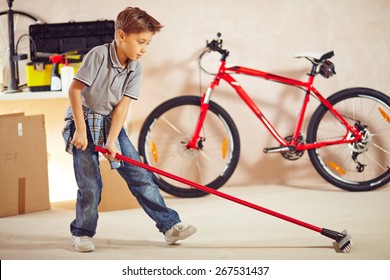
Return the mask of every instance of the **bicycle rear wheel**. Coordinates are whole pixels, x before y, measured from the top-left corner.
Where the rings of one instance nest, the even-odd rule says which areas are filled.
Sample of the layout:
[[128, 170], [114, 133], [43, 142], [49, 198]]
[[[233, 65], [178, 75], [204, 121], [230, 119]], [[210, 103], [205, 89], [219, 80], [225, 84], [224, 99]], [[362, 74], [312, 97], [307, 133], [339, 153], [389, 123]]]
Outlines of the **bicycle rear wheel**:
[[[367, 191], [375, 189], [387, 184], [390, 180], [390, 98], [384, 94], [368, 88], [351, 88], [335, 93], [327, 99], [341, 115], [352, 125], [358, 128], [363, 133], [363, 138], [357, 142], [349, 144], [333, 145], [307, 151], [311, 162], [320, 175], [330, 183], [340, 188], [351, 191]], [[321, 104], [313, 115], [308, 127], [307, 142], [311, 143], [329, 140], [341, 139], [345, 134], [345, 129], [329, 110]]]
[[[145, 163], [165, 171], [206, 186], [216, 189], [220, 188], [231, 176], [237, 165], [240, 152], [240, 143], [238, 131], [232, 119], [222, 107], [211, 101], [201, 133], [197, 149], [190, 149], [186, 147], [194, 131], [200, 112], [200, 97], [194, 96], [181, 96], [166, 101], [153, 110], [146, 119], [141, 129], [138, 142], [139, 153], [144, 159]], [[153, 174], [154, 180], [159, 187], [164, 191], [175, 196], [188, 198], [204, 196], [206, 193], [176, 181]]]
[[[16, 75], [19, 80], [17, 86], [22, 87], [26, 86], [27, 82], [26, 73], [26, 66], [30, 58], [29, 32], [29, 26], [34, 24], [41, 23], [40, 19], [30, 14], [20, 11], [13, 10], [13, 14], [14, 26], [14, 30], [15, 48], [18, 40], [20, 39], [17, 51], [19, 55], [20, 54], [28, 54], [28, 59], [19, 61]], [[8, 18], [7, 11], [1, 11], [0, 14], [0, 83], [4, 83], [4, 86], [8, 86], [9, 81], [10, 77], [9, 52]], [[25, 35], [26, 39], [21, 37]]]

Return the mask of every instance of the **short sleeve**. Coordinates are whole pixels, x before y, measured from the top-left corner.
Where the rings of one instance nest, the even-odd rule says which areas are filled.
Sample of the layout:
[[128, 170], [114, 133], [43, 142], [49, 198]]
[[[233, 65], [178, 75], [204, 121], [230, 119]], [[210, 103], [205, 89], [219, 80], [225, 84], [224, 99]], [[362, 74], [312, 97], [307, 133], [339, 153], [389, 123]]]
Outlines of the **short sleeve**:
[[76, 74], [74, 78], [87, 85], [90, 86], [92, 85], [101, 67], [103, 61], [103, 57], [105, 57], [99, 52], [100, 48], [95, 48], [86, 54], [82, 61], [82, 63]]

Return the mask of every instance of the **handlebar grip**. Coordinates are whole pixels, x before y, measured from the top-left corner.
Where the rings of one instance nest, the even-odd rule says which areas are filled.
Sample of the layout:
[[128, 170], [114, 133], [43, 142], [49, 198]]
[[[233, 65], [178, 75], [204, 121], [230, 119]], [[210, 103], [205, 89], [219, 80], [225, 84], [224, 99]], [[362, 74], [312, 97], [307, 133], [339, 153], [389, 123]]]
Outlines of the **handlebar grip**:
[[210, 43], [207, 39], [206, 44], [206, 48], [204, 52], [200, 55], [200, 59], [202, 57], [205, 52], [215, 51], [219, 52], [222, 56], [222, 60], [225, 60], [229, 54], [229, 50], [223, 49], [222, 43], [223, 45], [223, 41], [221, 38], [220, 40], [221, 34], [219, 31], [217, 34], [218, 39], [213, 39]]

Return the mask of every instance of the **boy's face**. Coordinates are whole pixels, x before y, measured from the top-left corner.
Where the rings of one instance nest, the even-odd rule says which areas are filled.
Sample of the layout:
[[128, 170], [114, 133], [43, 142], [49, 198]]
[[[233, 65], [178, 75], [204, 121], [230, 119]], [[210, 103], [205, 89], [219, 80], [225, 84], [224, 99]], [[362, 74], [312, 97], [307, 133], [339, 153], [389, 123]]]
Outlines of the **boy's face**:
[[121, 61], [129, 59], [135, 61], [139, 59], [146, 51], [147, 46], [151, 41], [154, 34], [153, 32], [149, 32], [133, 33], [126, 34], [120, 30], [118, 33], [118, 38], [117, 42], [118, 48], [118, 57]]

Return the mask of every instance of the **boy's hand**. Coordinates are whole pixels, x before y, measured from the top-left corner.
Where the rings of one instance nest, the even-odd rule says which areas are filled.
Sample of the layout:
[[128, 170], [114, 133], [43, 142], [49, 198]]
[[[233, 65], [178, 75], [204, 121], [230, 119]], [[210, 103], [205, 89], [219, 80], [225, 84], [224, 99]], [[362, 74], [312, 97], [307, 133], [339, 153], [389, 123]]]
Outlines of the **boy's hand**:
[[78, 149], [80, 149], [84, 151], [87, 147], [88, 145], [88, 141], [86, 131], [80, 131], [76, 129], [75, 133], [74, 134], [72, 139], [71, 144]]
[[119, 152], [115, 143], [115, 142], [113, 143], [107, 142], [105, 146], [106, 149], [109, 150], [110, 153], [107, 153], [103, 155], [109, 160], [116, 160], [115, 157], [116, 154], [119, 153]]

